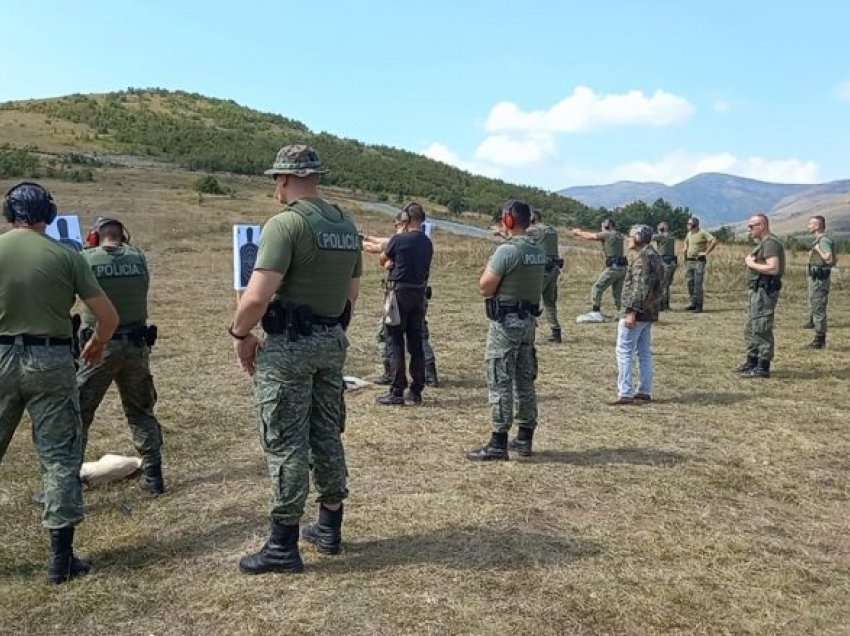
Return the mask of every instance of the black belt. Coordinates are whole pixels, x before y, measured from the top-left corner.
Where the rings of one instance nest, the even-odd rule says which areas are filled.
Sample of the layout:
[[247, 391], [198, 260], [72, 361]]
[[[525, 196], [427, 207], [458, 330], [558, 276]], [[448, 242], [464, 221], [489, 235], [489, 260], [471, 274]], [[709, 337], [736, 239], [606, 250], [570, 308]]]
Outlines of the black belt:
[[71, 338], [60, 338], [39, 336], [35, 336], [24, 334], [14, 336], [0, 336], [0, 345], [9, 345], [22, 344], [25, 346], [59, 346], [70, 347], [72, 342]]
[[323, 326], [332, 327], [340, 324], [340, 317], [329, 317], [313, 316], [312, 321], [313, 324]]
[[706, 262], [706, 257], [704, 256], [700, 256], [698, 257], [686, 257], [686, 261], [691, 261]]

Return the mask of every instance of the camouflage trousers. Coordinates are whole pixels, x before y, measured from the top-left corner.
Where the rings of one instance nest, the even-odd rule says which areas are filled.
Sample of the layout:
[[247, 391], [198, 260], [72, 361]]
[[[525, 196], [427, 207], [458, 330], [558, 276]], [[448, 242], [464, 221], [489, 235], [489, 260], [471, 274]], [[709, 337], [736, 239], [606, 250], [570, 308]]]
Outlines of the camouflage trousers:
[[[383, 316], [378, 321], [376, 333], [376, 342], [379, 354], [384, 361], [389, 362], [391, 358], [391, 352], [387, 335], [387, 328], [383, 321]], [[424, 319], [422, 331], [422, 343], [424, 355], [424, 359], [426, 366], [430, 364], [435, 364], [435, 354], [431, 344], [429, 327], [427, 318]]]
[[557, 306], [558, 294], [558, 281], [560, 274], [560, 268], [554, 267], [545, 273], [542, 295], [544, 314], [547, 321], [550, 327], [553, 331], [560, 331], [561, 327], [558, 318]]
[[111, 384], [115, 381], [130, 430], [134, 446], [141, 457], [145, 466], [161, 464], [162, 435], [160, 425], [154, 414], [157, 395], [149, 365], [149, 348], [126, 340], [113, 340], [107, 345], [103, 360], [94, 366], [81, 366], [77, 373], [77, 379], [82, 427], [82, 455], [85, 456], [89, 431], [97, 410]]
[[685, 275], [690, 304], [702, 308], [704, 299], [704, 283], [706, 263], [702, 261], [694, 260], [686, 260], [686, 270]]
[[[538, 369], [535, 345], [535, 320], [532, 316], [521, 320], [516, 314], [508, 314], [503, 322], [491, 321], [487, 340], [485, 358], [486, 363], [492, 431], [498, 433], [508, 432], [514, 420], [521, 427], [536, 428], [538, 411], [535, 385]], [[516, 414], [514, 417], [514, 400], [516, 400]]]
[[744, 334], [748, 357], [767, 361], [771, 361], [774, 356], [774, 316], [780, 293], [776, 291], [769, 294], [763, 287], [748, 291], [747, 317]]
[[69, 347], [57, 347], [10, 345], [0, 345], [0, 461], [4, 455], [25, 410], [29, 413], [32, 424], [32, 438], [40, 460], [45, 500], [42, 519], [44, 527], [54, 529], [76, 526], [83, 518], [83, 502], [79, 475], [81, 464], [81, 423], [74, 372], [74, 363]]
[[602, 299], [603, 294], [608, 287], [611, 287], [616, 308], [620, 310], [622, 293], [627, 269], [623, 267], [607, 267], [600, 275], [593, 285], [591, 292], [591, 301], [593, 307], [601, 307]]
[[808, 296], [809, 316], [812, 323], [817, 334], [826, 334], [827, 330], [827, 308], [831, 283], [829, 278], [822, 280], [808, 277]]
[[660, 307], [663, 309], [670, 309], [670, 290], [678, 265], [676, 261], [672, 261], [668, 263], [664, 262], [664, 276], [663, 289]]
[[341, 327], [314, 326], [314, 335], [291, 340], [285, 335], [269, 335], [257, 357], [254, 381], [259, 423], [260, 439], [272, 483], [271, 518], [287, 526], [297, 524], [303, 514], [308, 495], [311, 467], [319, 503], [337, 504], [347, 497], [346, 468], [341, 432], [344, 420], [343, 370], [348, 341]]

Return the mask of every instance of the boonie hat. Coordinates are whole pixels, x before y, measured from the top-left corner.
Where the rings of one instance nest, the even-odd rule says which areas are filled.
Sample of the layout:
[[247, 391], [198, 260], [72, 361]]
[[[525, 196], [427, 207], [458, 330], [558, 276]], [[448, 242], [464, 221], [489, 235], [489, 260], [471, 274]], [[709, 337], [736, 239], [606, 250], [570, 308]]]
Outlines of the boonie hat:
[[272, 167], [264, 171], [265, 175], [291, 174], [300, 177], [305, 177], [311, 174], [323, 174], [329, 172], [322, 168], [322, 163], [316, 151], [310, 146], [303, 144], [295, 144], [282, 147], [278, 152]]

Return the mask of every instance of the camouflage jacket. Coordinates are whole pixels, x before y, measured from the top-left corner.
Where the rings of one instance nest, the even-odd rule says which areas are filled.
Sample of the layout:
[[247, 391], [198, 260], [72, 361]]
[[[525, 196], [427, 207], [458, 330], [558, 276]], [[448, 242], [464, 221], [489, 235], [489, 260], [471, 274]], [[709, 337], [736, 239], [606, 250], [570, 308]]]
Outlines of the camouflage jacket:
[[663, 261], [657, 252], [650, 244], [640, 250], [635, 258], [631, 260], [625, 279], [622, 300], [623, 313], [636, 311], [638, 321], [653, 322], [658, 320], [659, 306], [663, 291], [664, 271]]

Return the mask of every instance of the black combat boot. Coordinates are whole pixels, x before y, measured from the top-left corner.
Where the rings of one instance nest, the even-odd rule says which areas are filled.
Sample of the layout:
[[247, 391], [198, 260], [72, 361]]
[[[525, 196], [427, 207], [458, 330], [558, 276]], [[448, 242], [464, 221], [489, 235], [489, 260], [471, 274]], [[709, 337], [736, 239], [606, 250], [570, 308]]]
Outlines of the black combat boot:
[[396, 406], [404, 406], [405, 402], [403, 395], [397, 395], [390, 390], [386, 394], [378, 396], [376, 399], [376, 403], [380, 405], [389, 406], [391, 405]]
[[532, 455], [532, 441], [534, 432], [533, 428], [519, 426], [516, 438], [511, 441], [509, 445], [509, 450], [517, 452], [521, 456], [527, 457]]
[[769, 360], [760, 359], [755, 367], [741, 376], [749, 378], [770, 378], [770, 368], [771, 364]]
[[744, 374], [749, 372], [753, 369], [758, 365], [758, 360], [757, 356], [752, 355], [748, 355], [747, 360], [742, 364], [738, 366], [735, 370], [738, 373]]
[[812, 349], [821, 349], [825, 348], [826, 342], [826, 334], [816, 333], [813, 340], [808, 344], [806, 346], [807, 348]]
[[304, 540], [315, 545], [317, 550], [324, 554], [334, 555], [339, 554], [341, 547], [341, 528], [343, 517], [343, 508], [341, 504], [339, 510], [333, 511], [320, 504], [318, 521], [303, 528], [301, 534]]
[[561, 329], [557, 328], [553, 328], [550, 335], [547, 339], [547, 342], [554, 343], [562, 343], [562, 334]]
[[161, 462], [155, 464], [145, 464], [142, 469], [143, 473], [140, 487], [149, 493], [156, 496], [164, 494], [165, 490], [164, 482], [162, 474]]
[[437, 372], [436, 363], [434, 362], [428, 362], [425, 367], [425, 381], [426, 385], [433, 387], [439, 387], [439, 380]]
[[298, 573], [303, 571], [303, 563], [298, 549], [299, 525], [284, 525], [273, 521], [271, 523], [271, 535], [259, 552], [242, 557], [239, 562], [239, 568], [242, 573], [254, 575], [272, 572]]
[[48, 579], [50, 583], [60, 584], [89, 573], [91, 566], [89, 562], [76, 558], [73, 553], [74, 528], [69, 526], [64, 528], [50, 530], [51, 552], [48, 568]]
[[491, 433], [491, 439], [488, 444], [480, 448], [468, 451], [465, 457], [471, 461], [484, 461], [505, 460], [509, 459], [507, 448], [507, 433]]
[[816, 327], [810, 317], [808, 321], [801, 325], [802, 330], [803, 329], [813, 329]]
[[373, 382], [378, 385], [387, 386], [392, 384], [393, 379], [391, 371], [390, 362], [386, 358], [383, 362], [383, 366], [384, 370], [382, 375], [377, 379]]
[[687, 311], [695, 311], [697, 307], [697, 305], [693, 303], [692, 303], [685, 307], [686, 312]]
[[591, 312], [601, 313], [601, 306], [599, 305], [594, 305], [593, 304]]
[[701, 305], [695, 305], [693, 309], [692, 308], [693, 313], [702, 313], [703, 311], [703, 306]]
[[417, 393], [412, 390], [407, 390], [404, 395], [404, 404], [410, 404], [416, 406], [421, 406], [423, 401], [421, 393]]

